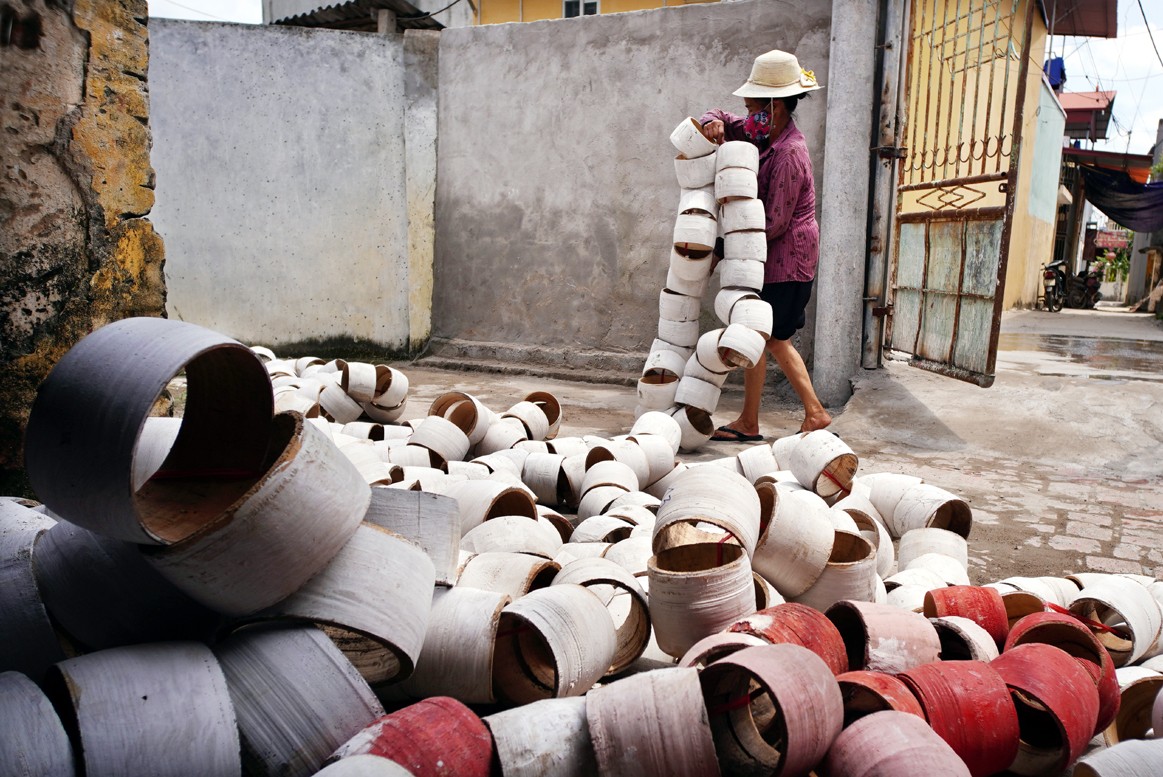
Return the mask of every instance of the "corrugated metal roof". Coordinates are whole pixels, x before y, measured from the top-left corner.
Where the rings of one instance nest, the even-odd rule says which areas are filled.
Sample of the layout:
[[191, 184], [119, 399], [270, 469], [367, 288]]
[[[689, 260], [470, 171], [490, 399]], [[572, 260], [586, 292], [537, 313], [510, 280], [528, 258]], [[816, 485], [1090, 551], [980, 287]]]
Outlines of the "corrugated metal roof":
[[[444, 26], [405, 0], [352, 0], [348, 2], [321, 7], [309, 13], [293, 16], [273, 19], [271, 23], [284, 25], [370, 31], [376, 31], [376, 11], [383, 9], [392, 11], [396, 14], [398, 26], [405, 29], [425, 29], [440, 30]], [[410, 16], [423, 18], [408, 20]]]
[[1089, 37], [1112, 38], [1117, 37], [1117, 0], [1039, 0], [1047, 26], [1052, 35], [1068, 35]]
[[1058, 95], [1063, 109], [1067, 111], [1084, 110], [1100, 110], [1107, 109], [1113, 101], [1117, 93], [1116, 91], [1092, 91], [1090, 92], [1063, 92]]

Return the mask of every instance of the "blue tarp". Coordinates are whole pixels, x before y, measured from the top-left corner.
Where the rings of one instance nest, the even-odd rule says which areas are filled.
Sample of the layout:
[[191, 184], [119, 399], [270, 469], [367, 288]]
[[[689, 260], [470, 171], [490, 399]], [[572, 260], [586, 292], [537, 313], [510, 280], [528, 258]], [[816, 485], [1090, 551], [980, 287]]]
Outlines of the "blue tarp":
[[1140, 184], [1134, 181], [1124, 172], [1083, 166], [1081, 170], [1085, 181], [1085, 197], [1099, 210], [1120, 225], [1138, 232], [1151, 232], [1163, 229], [1163, 183]]

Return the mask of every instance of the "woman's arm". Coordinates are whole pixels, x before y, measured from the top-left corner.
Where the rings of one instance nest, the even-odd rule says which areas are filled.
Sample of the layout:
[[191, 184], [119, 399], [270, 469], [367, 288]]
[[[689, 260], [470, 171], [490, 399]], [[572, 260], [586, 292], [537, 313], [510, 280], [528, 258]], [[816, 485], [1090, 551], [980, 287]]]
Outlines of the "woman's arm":
[[710, 109], [699, 120], [704, 129], [704, 133], [713, 141], [720, 144], [729, 140], [741, 140], [745, 137], [743, 131], [744, 118], [718, 109]]

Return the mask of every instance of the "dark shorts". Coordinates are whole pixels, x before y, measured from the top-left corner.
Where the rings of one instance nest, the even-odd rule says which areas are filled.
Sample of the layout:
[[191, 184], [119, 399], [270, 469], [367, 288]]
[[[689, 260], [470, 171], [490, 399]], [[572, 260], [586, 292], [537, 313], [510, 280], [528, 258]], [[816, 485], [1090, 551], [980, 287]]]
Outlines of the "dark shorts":
[[787, 281], [765, 284], [759, 296], [771, 305], [773, 313], [773, 321], [772, 340], [790, 340], [796, 331], [804, 327], [806, 322], [805, 310], [810, 298], [813, 281]]

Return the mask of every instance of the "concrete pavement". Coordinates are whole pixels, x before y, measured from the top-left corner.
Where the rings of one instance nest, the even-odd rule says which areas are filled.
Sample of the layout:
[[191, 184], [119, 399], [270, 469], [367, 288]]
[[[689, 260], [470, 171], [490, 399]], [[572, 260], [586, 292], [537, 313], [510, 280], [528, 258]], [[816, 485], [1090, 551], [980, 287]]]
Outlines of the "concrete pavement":
[[[895, 471], [916, 474], [967, 499], [974, 511], [975, 525], [970, 538], [970, 575], [976, 584], [1016, 575], [1054, 575], [1083, 570], [1147, 573], [1163, 578], [1163, 324], [1150, 316], [1105, 308], [1094, 311], [1013, 311], [1004, 316], [995, 385], [986, 390], [891, 361], [883, 369], [863, 372], [855, 381], [853, 398], [835, 414], [833, 427], [861, 458], [860, 473]], [[634, 391], [625, 385], [567, 381], [536, 376], [431, 369], [422, 361], [404, 365], [412, 386], [406, 417], [420, 416], [436, 396], [451, 389], [471, 392], [495, 410], [503, 410], [535, 389], [553, 391], [563, 403], [563, 434], [613, 435], [625, 432], [633, 421]], [[776, 385], [765, 397], [760, 423], [769, 440], [798, 430], [801, 409]], [[728, 384], [715, 417], [717, 424], [731, 420], [742, 403], [741, 387]], [[745, 444], [711, 443], [683, 459], [697, 461], [736, 454]]]

